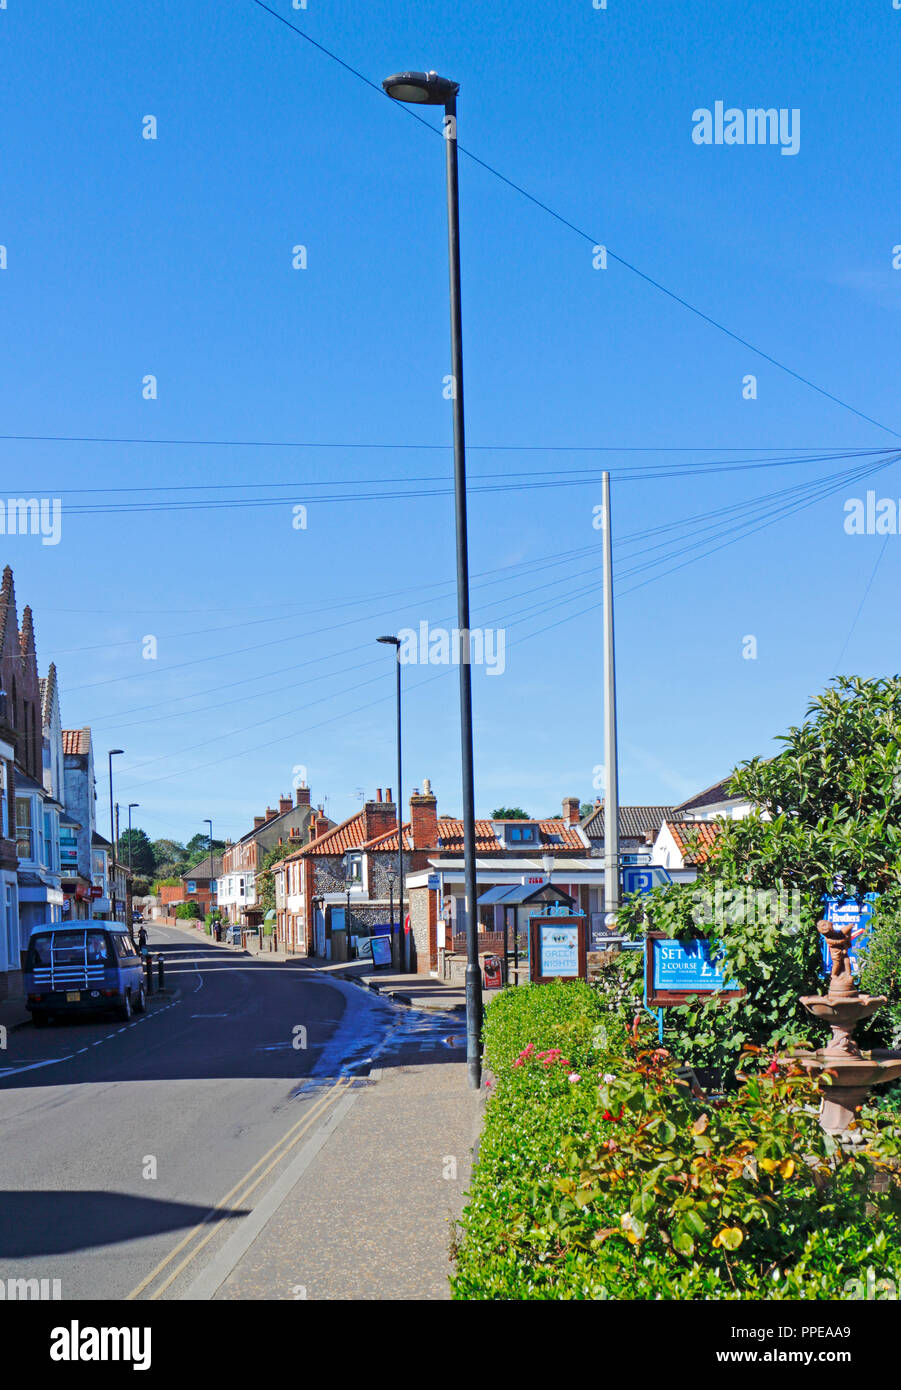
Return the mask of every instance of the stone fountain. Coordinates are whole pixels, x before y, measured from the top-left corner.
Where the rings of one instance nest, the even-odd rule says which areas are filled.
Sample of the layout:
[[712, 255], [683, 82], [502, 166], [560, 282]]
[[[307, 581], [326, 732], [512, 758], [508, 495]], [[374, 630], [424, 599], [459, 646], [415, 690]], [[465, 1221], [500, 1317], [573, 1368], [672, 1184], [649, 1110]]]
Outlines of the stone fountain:
[[824, 1101], [819, 1123], [827, 1133], [846, 1140], [856, 1111], [873, 1087], [901, 1077], [901, 1053], [877, 1050], [863, 1053], [853, 1037], [854, 1028], [860, 1020], [870, 1017], [889, 1002], [885, 996], [870, 996], [859, 992], [851, 971], [849, 952], [853, 943], [867, 928], [854, 929], [851, 923], [841, 924], [821, 920], [816, 927], [824, 939], [831, 958], [831, 974], [827, 995], [803, 997], [799, 1000], [812, 1016], [832, 1026], [832, 1036], [826, 1047], [793, 1054], [811, 1077], [821, 1077], [827, 1072], [832, 1083], [823, 1087]]

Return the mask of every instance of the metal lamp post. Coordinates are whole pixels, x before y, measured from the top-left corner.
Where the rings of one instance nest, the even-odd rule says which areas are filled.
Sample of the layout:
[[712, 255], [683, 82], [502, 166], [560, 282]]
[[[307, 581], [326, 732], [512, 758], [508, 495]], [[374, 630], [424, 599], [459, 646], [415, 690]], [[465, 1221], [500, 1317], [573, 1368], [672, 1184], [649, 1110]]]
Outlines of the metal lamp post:
[[389, 918], [392, 941], [394, 937], [394, 919], [393, 915], [394, 909], [394, 887], [397, 876], [396, 872], [392, 867], [386, 868], [386, 876], [389, 887]]
[[209, 911], [211, 919], [210, 929], [212, 938], [213, 932], [212, 915], [213, 901], [212, 903], [213, 863], [213, 843], [212, 822], [211, 818], [205, 818], [203, 823], [209, 825], [209, 876], [208, 880], [209, 896]]
[[467, 955], [465, 979], [468, 1081], [471, 1087], [478, 1090], [481, 1080], [481, 1044], [482, 998], [478, 960], [478, 919], [476, 901], [475, 825], [469, 615], [469, 589], [463, 379], [456, 101], [460, 85], [433, 72], [401, 72], [386, 79], [382, 85], [387, 94], [395, 100], [420, 105], [443, 105], [446, 158], [454, 440], [455, 508], [458, 614], [461, 648], [460, 673], [461, 741]]
[[345, 930], [346, 957], [348, 962], [351, 960], [350, 905], [350, 894], [353, 877], [353, 863], [350, 852], [346, 852], [344, 858], [346, 897]]
[[406, 960], [406, 944], [403, 929], [403, 904], [404, 882], [403, 847], [402, 747], [401, 686], [400, 638], [392, 635], [377, 638], [378, 643], [392, 645], [395, 649], [396, 681], [397, 807], [398, 846], [397, 872], [399, 887], [399, 929], [396, 939], [393, 927], [393, 907], [391, 916], [392, 928], [391, 936], [392, 948], [392, 961], [395, 969], [402, 972], [409, 964]]
[[115, 806], [113, 790], [113, 776], [112, 761], [113, 757], [124, 753], [123, 749], [112, 749], [108, 753], [110, 808], [110, 831], [111, 859], [108, 888], [110, 897], [110, 920], [115, 920], [115, 868], [118, 851], [117, 840], [115, 828]]

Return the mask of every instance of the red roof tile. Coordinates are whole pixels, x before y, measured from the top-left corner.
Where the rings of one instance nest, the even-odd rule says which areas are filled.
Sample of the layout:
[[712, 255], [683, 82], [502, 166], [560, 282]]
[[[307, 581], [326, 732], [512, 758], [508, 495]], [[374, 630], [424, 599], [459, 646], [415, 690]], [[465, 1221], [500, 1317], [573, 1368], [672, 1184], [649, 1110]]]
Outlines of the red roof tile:
[[91, 730], [89, 726], [76, 730], [63, 729], [62, 733], [63, 749], [64, 754], [79, 755], [90, 753], [91, 744]]
[[670, 831], [686, 863], [695, 864], [703, 864], [710, 858], [711, 850], [720, 834], [722, 828], [717, 822], [703, 821], [673, 821], [668, 820], [664, 823]]
[[303, 856], [326, 855], [339, 855], [350, 849], [362, 848], [364, 841], [365, 812], [361, 810], [354, 815], [325, 833], [282, 861], [295, 860]]

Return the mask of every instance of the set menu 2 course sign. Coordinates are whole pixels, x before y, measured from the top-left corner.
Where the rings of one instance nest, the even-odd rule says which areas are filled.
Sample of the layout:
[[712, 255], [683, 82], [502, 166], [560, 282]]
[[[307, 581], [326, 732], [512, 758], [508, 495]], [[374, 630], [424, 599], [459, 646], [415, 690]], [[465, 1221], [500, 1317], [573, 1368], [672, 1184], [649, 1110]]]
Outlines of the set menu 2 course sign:
[[648, 1004], [652, 1007], [681, 1004], [687, 999], [700, 994], [715, 993], [720, 999], [740, 998], [746, 992], [728, 980], [723, 954], [713, 955], [709, 941], [702, 937], [679, 940], [654, 932], [648, 933], [646, 948], [646, 980]]

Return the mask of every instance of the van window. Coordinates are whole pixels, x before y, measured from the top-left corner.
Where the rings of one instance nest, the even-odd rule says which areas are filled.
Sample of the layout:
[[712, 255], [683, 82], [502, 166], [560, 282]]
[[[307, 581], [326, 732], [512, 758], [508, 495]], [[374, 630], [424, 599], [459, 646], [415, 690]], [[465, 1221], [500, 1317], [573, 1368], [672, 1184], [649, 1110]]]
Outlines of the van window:
[[29, 964], [32, 969], [35, 965], [48, 967], [51, 963], [51, 947], [52, 937], [50, 933], [34, 936], [31, 940], [29, 948], [30, 959]]
[[102, 931], [87, 932], [87, 941], [86, 946], [88, 964], [112, 963], [113, 957], [106, 933]]
[[137, 953], [129, 936], [123, 933], [116, 933], [112, 935], [118, 955], [124, 960], [132, 961], [138, 958]]

